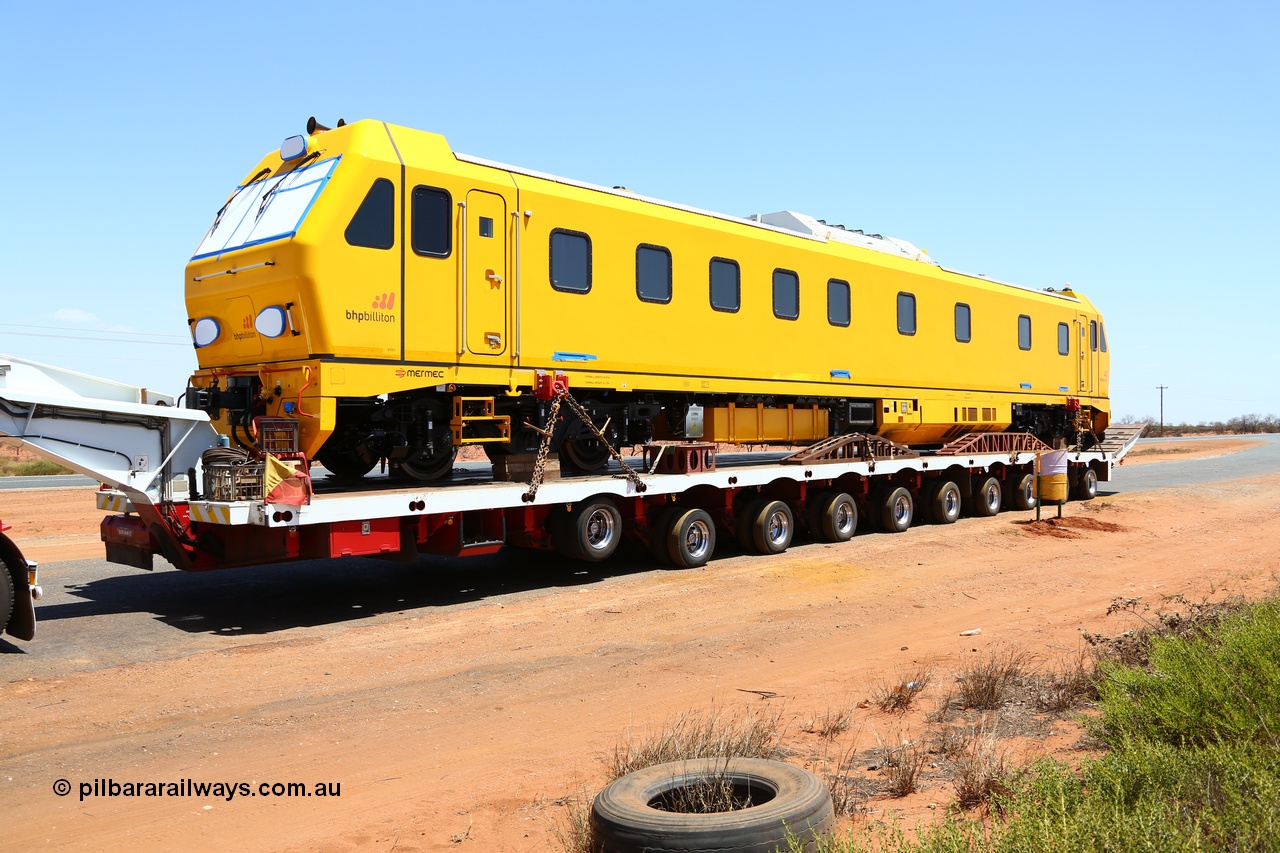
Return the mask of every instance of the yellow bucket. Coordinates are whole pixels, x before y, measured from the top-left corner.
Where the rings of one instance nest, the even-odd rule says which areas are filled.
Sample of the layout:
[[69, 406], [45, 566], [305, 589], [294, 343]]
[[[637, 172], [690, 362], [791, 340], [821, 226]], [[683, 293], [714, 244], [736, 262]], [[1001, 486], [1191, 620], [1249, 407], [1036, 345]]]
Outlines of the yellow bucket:
[[1051, 474], [1049, 475], [1040, 475], [1037, 479], [1037, 487], [1041, 503], [1052, 504], [1062, 503], [1067, 500], [1068, 488], [1068, 479], [1066, 474]]

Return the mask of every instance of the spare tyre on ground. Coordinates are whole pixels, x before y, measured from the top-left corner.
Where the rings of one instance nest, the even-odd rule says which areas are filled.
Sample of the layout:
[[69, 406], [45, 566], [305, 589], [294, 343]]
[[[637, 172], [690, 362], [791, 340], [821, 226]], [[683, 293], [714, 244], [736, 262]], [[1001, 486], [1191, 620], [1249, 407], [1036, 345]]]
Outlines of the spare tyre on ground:
[[[751, 758], [704, 758], [655, 765], [623, 776], [604, 788], [593, 801], [592, 822], [602, 853], [689, 853], [712, 850], [727, 853], [768, 853], [787, 848], [788, 831], [802, 842], [804, 851], [816, 849], [816, 838], [830, 833], [834, 827], [834, 813], [830, 794], [824, 782], [812, 772], [782, 762]], [[700, 801], [699, 788], [714, 787], [732, 791], [723, 810], [690, 810], [689, 801]]]

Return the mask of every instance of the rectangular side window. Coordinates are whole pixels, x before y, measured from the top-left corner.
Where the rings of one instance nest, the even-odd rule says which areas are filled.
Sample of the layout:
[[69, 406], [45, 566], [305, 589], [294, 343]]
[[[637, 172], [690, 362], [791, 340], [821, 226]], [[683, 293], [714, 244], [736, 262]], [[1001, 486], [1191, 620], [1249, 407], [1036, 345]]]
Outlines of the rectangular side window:
[[955, 306], [955, 337], [956, 341], [966, 343], [971, 342], [971, 310], [969, 305], [964, 303], [957, 303]]
[[589, 236], [584, 233], [555, 228], [550, 234], [550, 281], [553, 288], [560, 291], [579, 293], [589, 292], [591, 288], [591, 245]]
[[451, 228], [453, 216], [451, 197], [447, 191], [418, 185], [412, 192], [411, 227], [411, 246], [416, 254], [437, 257], [448, 257], [451, 251]]
[[1031, 350], [1031, 318], [1027, 315], [1019, 315], [1018, 320], [1018, 345], [1021, 350]]
[[794, 320], [798, 318], [799, 310], [799, 284], [798, 275], [792, 271], [781, 269], [775, 269], [773, 275], [773, 311], [776, 318]]
[[1098, 322], [1091, 320], [1089, 324], [1090, 336], [1090, 349], [1095, 352], [1098, 351]]
[[636, 256], [636, 286], [638, 298], [643, 301], [665, 304], [670, 302], [672, 297], [672, 262], [670, 252], [664, 247], [642, 244], [637, 247]]
[[1107, 346], [1105, 334], [1105, 328], [1100, 322], [1099, 327], [1100, 348], [1102, 352], [1107, 352]]
[[740, 270], [737, 262], [727, 259], [713, 258], [710, 263], [710, 300], [712, 308], [719, 311], [736, 312], [740, 309]]
[[1069, 346], [1070, 340], [1068, 323], [1058, 323], [1058, 348], [1059, 354], [1064, 356], [1069, 354]]
[[914, 294], [903, 292], [899, 292], [897, 296], [897, 331], [903, 335], [914, 335], [916, 331], [916, 302]]
[[832, 326], [849, 327], [851, 320], [851, 294], [849, 282], [836, 279], [829, 279], [827, 287], [828, 311], [828, 321]]

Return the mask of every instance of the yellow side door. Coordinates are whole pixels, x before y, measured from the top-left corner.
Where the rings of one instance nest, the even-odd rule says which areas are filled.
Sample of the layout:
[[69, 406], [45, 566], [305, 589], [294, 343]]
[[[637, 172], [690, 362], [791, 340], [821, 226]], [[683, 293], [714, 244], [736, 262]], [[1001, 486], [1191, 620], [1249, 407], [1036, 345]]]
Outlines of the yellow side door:
[[466, 349], [469, 355], [493, 357], [505, 355], [508, 348], [508, 221], [506, 200], [500, 195], [480, 190], [472, 190], [467, 193], [462, 225], [463, 279], [461, 283], [462, 322]]

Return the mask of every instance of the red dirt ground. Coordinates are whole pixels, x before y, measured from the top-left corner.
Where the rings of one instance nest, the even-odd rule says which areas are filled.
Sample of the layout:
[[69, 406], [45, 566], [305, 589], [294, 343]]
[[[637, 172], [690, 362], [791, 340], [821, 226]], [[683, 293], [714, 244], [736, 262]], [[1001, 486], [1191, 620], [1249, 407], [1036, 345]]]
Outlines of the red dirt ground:
[[[1113, 634], [1139, 623], [1133, 614], [1106, 615], [1114, 598], [1258, 596], [1275, 588], [1280, 556], [1280, 475], [1245, 483], [1148, 492], [1068, 505], [1063, 521], [1017, 514], [859, 537], [847, 544], [802, 544], [777, 557], [724, 557], [697, 571], [650, 571], [406, 612], [388, 623], [349, 622], [283, 630], [227, 645], [226, 649], [48, 678], [6, 682], [0, 658], [0, 793], [6, 809], [3, 849], [322, 851], [555, 851], [552, 830], [575, 798], [604, 784], [603, 758], [624, 738], [659, 727], [673, 713], [711, 709], [780, 708], [801, 763], [923, 735], [924, 719], [968, 660], [992, 648], [1015, 644], [1046, 667], [1081, 650], [1080, 630]], [[339, 799], [79, 799], [54, 796], [49, 786], [58, 779], [340, 781]], [[97, 534], [91, 493], [80, 490], [0, 493], [0, 518], [14, 525], [20, 546], [47, 562], [79, 556]], [[1029, 733], [1008, 722], [1010, 761], [1037, 752], [1077, 760], [1078, 728], [1050, 719]], [[867, 804], [877, 818], [896, 813], [907, 825], [940, 813], [955, 798], [947, 782], [933, 781], [907, 799], [874, 798]], [[883, 714], [868, 701], [878, 689], [924, 667], [933, 681], [906, 716]], [[801, 731], [805, 721], [847, 707], [855, 712], [851, 730], [828, 746]]]

